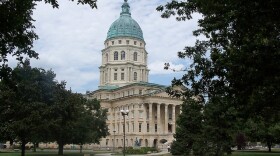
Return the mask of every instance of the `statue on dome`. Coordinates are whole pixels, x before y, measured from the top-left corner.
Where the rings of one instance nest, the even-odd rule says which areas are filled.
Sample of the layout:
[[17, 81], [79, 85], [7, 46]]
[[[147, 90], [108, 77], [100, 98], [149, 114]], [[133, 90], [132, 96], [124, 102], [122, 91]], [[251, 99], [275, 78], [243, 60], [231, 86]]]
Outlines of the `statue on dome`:
[[127, 4], [127, 0], [124, 0], [124, 4], [122, 6], [122, 13], [125, 13], [128, 14], [126, 13], [130, 14], [128, 2]]

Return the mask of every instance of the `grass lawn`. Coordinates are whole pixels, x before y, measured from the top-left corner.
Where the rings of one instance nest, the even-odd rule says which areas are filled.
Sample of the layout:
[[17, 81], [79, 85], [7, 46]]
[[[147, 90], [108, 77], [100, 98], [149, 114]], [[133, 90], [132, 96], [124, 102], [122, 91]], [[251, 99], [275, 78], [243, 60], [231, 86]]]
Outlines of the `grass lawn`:
[[[58, 151], [40, 151], [34, 152], [26, 151], [25, 156], [56, 156], [58, 155]], [[88, 152], [86, 151], [81, 154], [80, 155], [79, 151], [69, 151], [65, 150], [64, 152], [64, 156], [84, 156], [85, 153], [93, 154], [93, 152]], [[0, 151], [0, 156], [21, 156], [21, 155], [20, 151], [16, 152], [6, 152]]]
[[[253, 150], [255, 151], [234, 151], [232, 154], [232, 156], [280, 156], [280, 151], [275, 150], [270, 153], [266, 151], [259, 151]], [[33, 152], [27, 151], [26, 154], [26, 156], [57, 156], [57, 151], [41, 151]], [[84, 151], [84, 153], [80, 154], [79, 151], [69, 151], [65, 150], [64, 152], [64, 156], [84, 156], [85, 153], [93, 154], [93, 152], [91, 151]], [[0, 156], [19, 156], [22, 154], [18, 151], [19, 152], [6, 152], [0, 151]], [[160, 155], [156, 155], [159, 156], [173, 156], [169, 153], [168, 154]], [[96, 151], [95, 151], [94, 153], [100, 153]], [[118, 156], [118, 154], [115, 155]], [[102, 153], [105, 151], [101, 152]], [[129, 155], [132, 156], [134, 155]]]
[[266, 151], [236, 151], [232, 153], [232, 156], [280, 156], [280, 152], [278, 151], [273, 151], [270, 153]]
[[[59, 154], [55, 153], [47, 153], [37, 152], [35, 153], [26, 153], [25, 156], [55, 156]], [[21, 156], [21, 154], [19, 153], [12, 152], [14, 153], [0, 153], [0, 156]], [[84, 154], [76, 153], [64, 153], [64, 156], [84, 156]]]

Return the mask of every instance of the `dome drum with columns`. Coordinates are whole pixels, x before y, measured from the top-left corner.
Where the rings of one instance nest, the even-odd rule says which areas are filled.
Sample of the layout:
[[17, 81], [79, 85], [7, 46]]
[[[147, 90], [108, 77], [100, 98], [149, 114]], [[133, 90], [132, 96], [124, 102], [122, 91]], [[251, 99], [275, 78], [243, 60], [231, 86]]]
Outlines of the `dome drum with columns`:
[[100, 89], [109, 85], [120, 86], [124, 86], [128, 84], [139, 82], [139, 81], [148, 82], [148, 73], [149, 71], [147, 67], [147, 52], [145, 49], [145, 43], [142, 31], [138, 23], [131, 17], [130, 7], [126, 0], [122, 6], [122, 10], [120, 16], [117, 20], [113, 22], [109, 29], [107, 34], [107, 38], [105, 41], [105, 49], [102, 50], [102, 64], [99, 69], [100, 69]]
[[[165, 91], [166, 87], [158, 84], [148, 82], [149, 70], [147, 66], [147, 56], [148, 54], [145, 48], [146, 43], [145, 43], [142, 31], [139, 25], [131, 16], [130, 7], [126, 0], [125, 0], [122, 6], [122, 10], [119, 18], [110, 26], [105, 43], [104, 41], [105, 47], [102, 51], [102, 63], [100, 67], [100, 82], [99, 89], [88, 93], [87, 98], [96, 98], [100, 100], [102, 107], [108, 109], [108, 117], [107, 124], [109, 128], [110, 135], [102, 139], [98, 147], [111, 148], [111, 150], [115, 144], [115, 148], [122, 147], [123, 145], [123, 125], [125, 124], [126, 140], [125, 139], [126, 146], [135, 146], [135, 141], [137, 140], [141, 147], [155, 147], [166, 148], [169, 143], [173, 141], [173, 134], [175, 133], [176, 119], [180, 113], [180, 106], [182, 102], [180, 99], [170, 97]], [[121, 114], [120, 110], [129, 110], [129, 114], [126, 117], [125, 123]], [[161, 144], [162, 140], [167, 140], [168, 142], [164, 144]]]

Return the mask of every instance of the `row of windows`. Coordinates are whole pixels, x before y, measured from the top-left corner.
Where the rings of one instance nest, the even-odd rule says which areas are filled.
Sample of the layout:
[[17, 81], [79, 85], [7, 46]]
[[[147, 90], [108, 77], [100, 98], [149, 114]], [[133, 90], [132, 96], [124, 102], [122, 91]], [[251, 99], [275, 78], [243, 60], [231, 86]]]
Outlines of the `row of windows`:
[[[142, 123], [139, 123], [138, 127], [139, 126], [138, 132], [142, 132]], [[151, 131], [149, 129], [149, 125], [147, 122], [147, 132]], [[129, 132], [129, 128], [130, 130], [129, 125], [128, 123], [127, 125], [127, 129], [126, 127], [127, 132]], [[155, 124], [155, 132], [157, 132], [158, 131], [157, 126], [157, 124]], [[132, 123], [132, 132], [134, 132], [134, 123]], [[119, 130], [119, 125], [117, 125], [117, 130]], [[124, 124], [122, 124], [123, 128], [124, 130]], [[114, 128], [115, 130], [115, 127]]]
[[[136, 81], [137, 81], [137, 72], [134, 72], [133, 76], [133, 80]], [[114, 73], [114, 80], [118, 80], [118, 73]], [[121, 80], [124, 80], [124, 73], [121, 73]]]
[[[119, 58], [119, 54], [116, 50], [114, 53], [114, 60], [118, 60]], [[122, 51], [121, 54], [121, 58], [119, 59], [124, 60], [125, 60], [126, 55], [124, 51]], [[137, 61], [137, 54], [138, 56], [137, 52], [134, 52], [133, 55], [133, 60], [136, 61]], [[106, 54], [106, 59], [108, 62], [108, 54]]]
[[[129, 45], [130, 44], [130, 40], [126, 40], [126, 44]], [[122, 40], [118, 40], [118, 44], [122, 44]], [[115, 43], [115, 41], [111, 41], [111, 44], [114, 45]], [[137, 41], [132, 42], [135, 44], [133, 45], [137, 45]], [[109, 43], [107, 41], [107, 46], [109, 46]], [[142, 43], [140, 41], [140, 46], [142, 46]]]

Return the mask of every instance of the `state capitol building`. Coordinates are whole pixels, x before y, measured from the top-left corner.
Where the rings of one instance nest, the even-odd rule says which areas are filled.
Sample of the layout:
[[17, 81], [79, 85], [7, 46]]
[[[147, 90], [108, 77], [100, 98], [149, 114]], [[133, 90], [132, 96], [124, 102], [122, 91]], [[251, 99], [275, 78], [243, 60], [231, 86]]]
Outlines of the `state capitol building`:
[[[125, 0], [122, 6], [120, 16], [117, 20], [112, 23], [108, 31], [106, 40], [104, 42], [105, 47], [102, 51], [102, 63], [100, 67], [100, 84], [98, 90], [86, 93], [88, 98], [97, 98], [100, 102], [102, 107], [108, 109], [108, 118], [107, 123], [110, 135], [102, 139], [99, 146], [102, 147], [123, 147], [124, 137], [124, 127], [125, 129], [125, 146], [135, 146], [135, 142], [139, 143], [140, 147], [162, 147], [167, 145], [161, 143], [166, 140], [168, 144], [173, 141], [173, 134], [175, 133], [176, 119], [180, 113], [180, 104], [183, 102], [179, 99], [171, 98], [165, 91], [166, 86], [148, 82], [149, 69], [147, 65], [148, 53], [145, 48], [146, 45], [141, 28], [137, 22], [131, 16], [130, 7], [126, 0]], [[126, 113], [121, 113], [123, 109]]]

